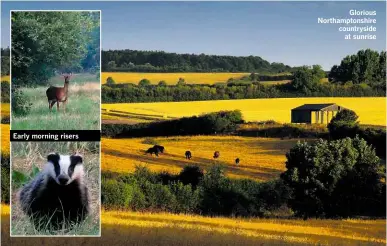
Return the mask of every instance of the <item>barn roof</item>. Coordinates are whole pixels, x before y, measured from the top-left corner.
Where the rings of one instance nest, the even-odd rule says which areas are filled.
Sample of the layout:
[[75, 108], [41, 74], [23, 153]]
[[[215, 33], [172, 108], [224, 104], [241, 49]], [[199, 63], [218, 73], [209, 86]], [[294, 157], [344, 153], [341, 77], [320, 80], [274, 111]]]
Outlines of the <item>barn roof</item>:
[[335, 103], [331, 103], [327, 104], [305, 104], [301, 106], [297, 107], [291, 110], [306, 110], [317, 111], [322, 110], [328, 107], [336, 105]]

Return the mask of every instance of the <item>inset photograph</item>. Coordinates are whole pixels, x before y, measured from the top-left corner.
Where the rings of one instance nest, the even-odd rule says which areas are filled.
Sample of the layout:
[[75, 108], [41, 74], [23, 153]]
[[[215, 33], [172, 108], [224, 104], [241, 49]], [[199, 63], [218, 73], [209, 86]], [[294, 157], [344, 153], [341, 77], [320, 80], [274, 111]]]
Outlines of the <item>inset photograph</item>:
[[100, 39], [100, 11], [11, 11], [11, 130], [100, 130], [100, 58], [101, 54]]
[[45, 235], [54, 236], [100, 236], [100, 171], [99, 142], [12, 142], [11, 183], [11, 236], [41, 236]]

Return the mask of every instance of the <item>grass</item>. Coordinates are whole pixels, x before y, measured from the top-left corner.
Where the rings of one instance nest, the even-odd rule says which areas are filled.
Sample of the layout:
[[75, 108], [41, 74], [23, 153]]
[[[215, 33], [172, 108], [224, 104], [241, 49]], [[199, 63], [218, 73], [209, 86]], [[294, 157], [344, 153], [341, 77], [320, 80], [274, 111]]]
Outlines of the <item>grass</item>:
[[386, 245], [386, 220], [318, 220], [312, 219], [307, 221], [278, 219], [236, 219], [217, 217], [212, 218], [194, 215], [177, 215], [165, 213], [145, 213], [121, 211], [108, 211], [102, 210], [102, 238], [9, 238], [9, 206], [2, 205], [2, 238], [4, 245], [85, 245], [103, 245], [107, 244], [112, 246], [119, 245], [186, 245]]
[[[60, 105], [60, 111], [58, 112], [55, 105], [52, 112], [49, 111], [47, 99], [45, 92], [48, 87], [28, 88], [21, 89], [32, 104], [31, 110], [27, 116], [18, 116], [12, 115], [12, 130], [87, 130], [96, 130], [100, 128], [100, 85], [97, 81], [86, 82], [83, 80], [76, 82], [70, 81], [69, 94], [69, 98], [66, 104], [66, 110], [64, 113], [62, 102]], [[55, 86], [63, 86], [63, 80], [61, 83], [55, 84]]]
[[197, 115], [210, 112], [214, 112], [224, 110], [233, 110], [237, 109], [241, 110], [246, 121], [251, 122], [258, 121], [273, 120], [282, 123], [289, 123], [291, 120], [291, 109], [304, 104], [313, 103], [336, 103], [341, 106], [354, 110], [359, 116], [359, 120], [361, 124], [378, 125], [386, 126], [386, 99], [382, 97], [341, 98], [319, 97], [321, 98], [286, 98], [264, 99], [221, 100], [213, 101], [170, 102], [146, 103], [103, 104], [102, 108], [108, 110], [116, 110], [133, 114], [149, 115], [163, 117], [181, 117]]
[[99, 142], [12, 142], [12, 169], [24, 173], [30, 173], [34, 164], [41, 170], [46, 162], [46, 156], [50, 153], [54, 151], [65, 155], [77, 152], [83, 155], [85, 175], [85, 182], [90, 193], [90, 213], [87, 219], [70, 230], [66, 228], [58, 231], [54, 231], [47, 227], [42, 230], [37, 231], [31, 222], [29, 217], [22, 212], [19, 202], [16, 198], [16, 194], [20, 189], [13, 180], [11, 181], [12, 221], [11, 235], [18, 235], [98, 235], [100, 224], [100, 190], [99, 177], [100, 171], [99, 148]]
[[[206, 169], [215, 163], [225, 164], [226, 175], [235, 178], [249, 178], [262, 181], [278, 178], [281, 172], [285, 171], [285, 153], [293, 146], [297, 143], [297, 139], [256, 138], [229, 136], [193, 136], [191, 137], [167, 137], [153, 138], [152, 140], [164, 146], [166, 151], [158, 157], [147, 155], [143, 152], [153, 145], [143, 143], [150, 138], [116, 139], [102, 139], [102, 167], [103, 171], [121, 172], [125, 173], [129, 172], [133, 172], [136, 165], [145, 165], [153, 171], [167, 171], [173, 173], [180, 172], [183, 167], [190, 164], [194, 164]], [[186, 160], [184, 154], [186, 150], [192, 151], [192, 160]], [[212, 157], [215, 150], [220, 151], [220, 158], [215, 161]], [[235, 158], [240, 157], [240, 162], [238, 166], [235, 165]]]
[[139, 81], [143, 79], [147, 79], [151, 81], [152, 84], [158, 84], [159, 81], [164, 80], [167, 84], [171, 85], [175, 85], [180, 78], [184, 78], [187, 84], [213, 84], [221, 82], [226, 82], [228, 79], [233, 78], [237, 79], [250, 74], [248, 73], [136, 73], [126, 72], [128, 73], [110, 72], [102, 72], [102, 83], [106, 83], [106, 80], [108, 77], [112, 77], [116, 83], [131, 83], [138, 84]]

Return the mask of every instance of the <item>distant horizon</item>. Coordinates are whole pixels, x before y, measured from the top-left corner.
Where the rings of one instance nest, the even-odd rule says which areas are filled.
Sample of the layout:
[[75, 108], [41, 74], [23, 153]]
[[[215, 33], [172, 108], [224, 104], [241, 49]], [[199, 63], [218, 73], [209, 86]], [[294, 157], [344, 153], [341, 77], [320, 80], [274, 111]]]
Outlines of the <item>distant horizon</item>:
[[[333, 65], [337, 65], [345, 56], [355, 54], [360, 50], [371, 49], [380, 52], [386, 49], [386, 1], [358, 2], [288, 2], [160, 2], [125, 2], [121, 1], [109, 2], [72, 2], [2, 2], [1, 47], [9, 47], [10, 39], [10, 29], [9, 10], [26, 10], [30, 9], [53, 10], [101, 10], [102, 50], [117, 50], [162, 51], [166, 53], [244, 57], [252, 56], [259, 57], [271, 63], [281, 63], [293, 67], [318, 64], [322, 66], [324, 70], [329, 70]], [[377, 28], [376, 32], [365, 32], [361, 34], [377, 34], [377, 40], [344, 40], [345, 32], [338, 32], [339, 26], [351, 26], [353, 25], [317, 24], [317, 18], [352, 18], [349, 14], [350, 9], [376, 11], [377, 16], [351, 16], [355, 18], [377, 18], [377, 23], [372, 25]]]

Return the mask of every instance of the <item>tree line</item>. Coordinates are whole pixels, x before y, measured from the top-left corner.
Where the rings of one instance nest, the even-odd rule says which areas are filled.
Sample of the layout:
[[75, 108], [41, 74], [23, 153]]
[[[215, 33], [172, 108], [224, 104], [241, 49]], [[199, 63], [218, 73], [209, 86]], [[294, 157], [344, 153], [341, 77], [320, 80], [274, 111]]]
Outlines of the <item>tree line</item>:
[[140, 85], [128, 84], [102, 85], [102, 103], [109, 103], [142, 102], [167, 102], [190, 101], [218, 100], [241, 99], [270, 98], [318, 97], [353, 97], [374, 96], [376, 97], [385, 96], [385, 87], [371, 87], [365, 84], [345, 85], [323, 83], [319, 83], [312, 85], [308, 83], [304, 84], [300, 83], [294, 84], [270, 85], [265, 87], [264, 82], [240, 81], [233, 81], [229, 83], [210, 85], [168, 85], [164, 84], [156, 85]]
[[102, 71], [107, 72], [245, 72], [276, 73], [291, 72], [293, 68], [282, 63], [271, 63], [258, 56], [231, 56], [209, 55], [202, 54], [198, 55], [194, 54], [185, 54], [169, 53], [162, 51], [142, 51], [125, 49], [127, 50], [114, 50], [102, 51]]

